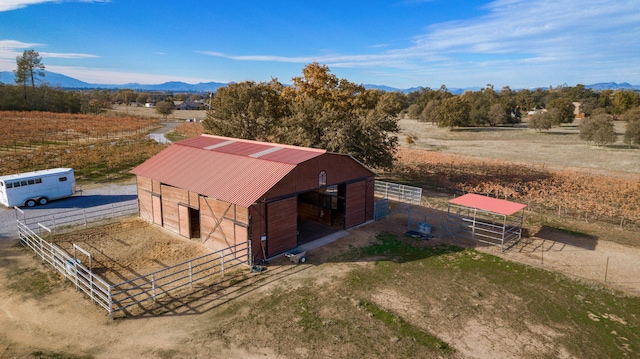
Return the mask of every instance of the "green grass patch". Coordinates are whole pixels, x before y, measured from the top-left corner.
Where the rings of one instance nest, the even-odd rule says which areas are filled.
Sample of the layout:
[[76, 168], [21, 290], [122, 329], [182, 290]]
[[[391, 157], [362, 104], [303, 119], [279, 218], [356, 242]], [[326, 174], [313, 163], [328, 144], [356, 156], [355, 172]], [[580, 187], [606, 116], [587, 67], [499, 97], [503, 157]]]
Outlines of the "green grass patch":
[[35, 351], [30, 354], [36, 359], [90, 359], [94, 357], [92, 356], [80, 355], [76, 355], [64, 353], [57, 352], [41, 351]]
[[53, 289], [61, 284], [54, 271], [41, 271], [35, 268], [16, 268], [11, 271], [8, 276], [9, 281], [8, 288], [15, 291], [35, 298], [39, 298], [53, 291]]
[[433, 349], [447, 351], [452, 351], [449, 345], [435, 336], [426, 332], [415, 326], [407, 322], [402, 318], [377, 306], [373, 303], [368, 301], [361, 301], [360, 306], [367, 311], [372, 314], [373, 317], [381, 321], [386, 325], [390, 327], [401, 336], [409, 339], [423, 346]]

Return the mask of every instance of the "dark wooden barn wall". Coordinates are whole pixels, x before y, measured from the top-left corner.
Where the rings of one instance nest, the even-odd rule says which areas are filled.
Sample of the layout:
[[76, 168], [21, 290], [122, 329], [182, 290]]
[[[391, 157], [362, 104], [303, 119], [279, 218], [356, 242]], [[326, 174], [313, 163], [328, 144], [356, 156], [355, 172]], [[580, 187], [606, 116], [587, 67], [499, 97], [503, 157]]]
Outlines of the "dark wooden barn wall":
[[284, 252], [297, 247], [297, 197], [293, 197], [288, 199], [267, 203], [267, 258]]
[[267, 259], [266, 252], [266, 241], [264, 244], [264, 254], [261, 240], [262, 236], [267, 236], [266, 227], [266, 207], [265, 203], [255, 203], [250, 208], [250, 236], [254, 261], [262, 259]]
[[330, 185], [343, 183], [375, 176], [375, 174], [349, 156], [328, 153], [323, 155], [301, 163], [265, 194], [265, 199], [274, 198], [285, 196], [295, 193], [299, 193], [319, 188], [319, 183], [318, 179], [320, 171], [325, 171], [327, 184]]
[[345, 227], [348, 228], [361, 224], [373, 219], [373, 206], [374, 188], [372, 179], [347, 184], [346, 191]]

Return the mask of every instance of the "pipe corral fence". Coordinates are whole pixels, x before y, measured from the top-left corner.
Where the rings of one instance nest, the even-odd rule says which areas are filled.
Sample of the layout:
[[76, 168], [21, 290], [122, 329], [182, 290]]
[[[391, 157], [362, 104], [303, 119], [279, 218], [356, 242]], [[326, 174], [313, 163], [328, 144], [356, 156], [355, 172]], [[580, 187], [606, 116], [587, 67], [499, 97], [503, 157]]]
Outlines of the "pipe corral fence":
[[374, 196], [377, 198], [374, 204], [374, 220], [379, 220], [390, 215], [390, 201], [394, 202], [398, 205], [398, 210], [408, 210], [411, 206], [416, 205], [420, 206], [422, 201], [422, 188], [409, 186], [400, 184], [376, 180], [374, 183]]
[[[84, 292], [90, 299], [108, 312], [111, 320], [117, 312], [124, 312], [126, 317], [127, 309], [151, 300], [155, 302], [157, 298], [175, 291], [188, 288], [193, 288], [194, 284], [215, 277], [224, 278], [225, 272], [239, 266], [252, 266], [251, 244], [250, 240], [160, 270], [118, 283], [111, 283], [92, 272], [91, 264], [91, 254], [74, 243], [74, 254], [70, 254], [55, 244], [46, 240], [44, 236], [50, 237], [56, 231], [41, 223], [27, 225], [23, 220], [16, 218], [20, 243], [34, 251], [37, 256], [41, 258], [43, 264], [48, 264], [75, 285], [76, 289]], [[84, 263], [77, 257], [78, 252], [83, 255]], [[23, 212], [16, 207], [16, 213]], [[86, 219], [87, 211], [82, 211]]]

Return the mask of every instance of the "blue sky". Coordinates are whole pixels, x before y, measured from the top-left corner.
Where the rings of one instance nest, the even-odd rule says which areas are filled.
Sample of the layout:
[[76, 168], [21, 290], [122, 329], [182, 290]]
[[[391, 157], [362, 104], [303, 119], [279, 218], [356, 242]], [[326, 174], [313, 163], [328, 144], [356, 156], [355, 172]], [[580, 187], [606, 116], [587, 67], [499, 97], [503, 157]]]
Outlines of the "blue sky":
[[169, 81], [199, 82], [268, 81], [273, 77], [288, 84], [307, 63], [316, 62], [328, 65], [334, 75], [356, 83], [385, 85], [400, 88], [419, 86], [437, 88], [444, 84], [449, 88], [492, 85], [516, 88], [584, 84], [614, 81], [640, 85], [640, 0], [458, 0], [335, 1], [331, 0], [250, 1], [76, 0], [0, 0], [0, 71], [15, 71], [15, 59], [25, 48], [39, 51], [47, 70], [91, 83], [110, 84], [138, 83], [157, 84]]

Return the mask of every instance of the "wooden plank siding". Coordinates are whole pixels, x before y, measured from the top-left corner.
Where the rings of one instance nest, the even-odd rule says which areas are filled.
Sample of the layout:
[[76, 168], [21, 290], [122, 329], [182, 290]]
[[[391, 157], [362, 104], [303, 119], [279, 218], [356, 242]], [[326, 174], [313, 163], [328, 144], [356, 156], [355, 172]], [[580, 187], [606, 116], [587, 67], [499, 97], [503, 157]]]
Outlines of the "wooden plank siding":
[[360, 181], [346, 185], [346, 198], [345, 221], [345, 228], [349, 228], [365, 222], [366, 220], [366, 197], [367, 181]]
[[161, 198], [159, 195], [151, 194], [152, 198], [152, 207], [153, 219], [153, 223], [158, 225], [163, 226], [162, 217], [162, 209]]
[[188, 190], [182, 189], [166, 185], [161, 185], [162, 216], [164, 227], [176, 233], [181, 233], [180, 228], [179, 204], [188, 204], [189, 199]]
[[266, 260], [266, 242], [265, 245], [265, 252], [263, 252], [261, 237], [267, 235], [266, 228], [266, 207], [265, 203], [255, 203], [250, 208], [250, 236], [254, 261], [257, 261], [261, 259]]
[[179, 230], [179, 234], [185, 237], [190, 238], [190, 224], [189, 211], [189, 207], [183, 204], [178, 204], [178, 212]]
[[297, 247], [297, 197], [290, 198], [270, 203], [267, 204], [267, 257], [271, 257]]
[[213, 249], [220, 249], [242, 243], [246, 243], [248, 239], [249, 215], [249, 209], [244, 207], [223, 201], [201, 196], [200, 199], [200, 216], [201, 240], [207, 246]]
[[375, 188], [375, 184], [374, 177], [370, 177], [366, 180], [365, 197], [365, 221], [372, 221], [374, 218], [374, 208], [375, 196], [374, 192]]

